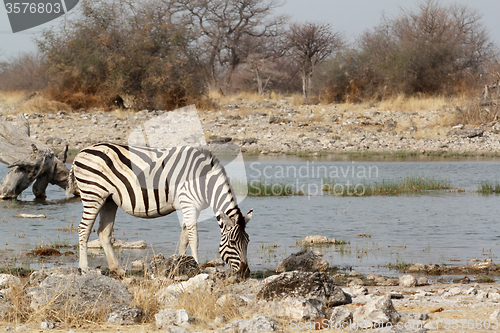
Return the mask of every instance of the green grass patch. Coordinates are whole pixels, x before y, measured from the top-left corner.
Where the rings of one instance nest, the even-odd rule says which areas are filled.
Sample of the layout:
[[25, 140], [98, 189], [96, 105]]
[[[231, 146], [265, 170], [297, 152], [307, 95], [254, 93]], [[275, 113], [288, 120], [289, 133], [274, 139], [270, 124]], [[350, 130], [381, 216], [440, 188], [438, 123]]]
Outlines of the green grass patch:
[[414, 263], [410, 263], [401, 261], [397, 261], [396, 263], [389, 263], [382, 266], [382, 267], [393, 270], [398, 270], [404, 272], [406, 272], [413, 264]]
[[19, 277], [28, 277], [35, 271], [31, 269], [29, 269], [18, 267], [3, 267], [1, 268], [0, 269], [0, 274], [8, 274], [13, 275]]
[[69, 248], [73, 246], [69, 245], [69, 241], [67, 240], [63, 241], [57, 240], [56, 241], [52, 241], [48, 243], [43, 243], [43, 242], [39, 244], [35, 244], [35, 248], [36, 250], [41, 249], [50, 249]]
[[336, 183], [334, 179], [325, 179], [323, 183], [323, 191], [329, 194], [332, 194], [340, 196], [363, 196], [386, 195], [395, 196], [395, 195], [419, 193], [426, 191], [447, 190], [452, 189], [450, 180], [438, 180], [431, 178], [427, 178], [414, 176], [410, 176], [399, 180], [382, 180], [381, 182], [371, 183], [364, 182], [356, 185]]
[[496, 184], [488, 181], [483, 181], [482, 183], [481, 181], [476, 191], [482, 194], [499, 194], [500, 192], [500, 184], [497, 180]]

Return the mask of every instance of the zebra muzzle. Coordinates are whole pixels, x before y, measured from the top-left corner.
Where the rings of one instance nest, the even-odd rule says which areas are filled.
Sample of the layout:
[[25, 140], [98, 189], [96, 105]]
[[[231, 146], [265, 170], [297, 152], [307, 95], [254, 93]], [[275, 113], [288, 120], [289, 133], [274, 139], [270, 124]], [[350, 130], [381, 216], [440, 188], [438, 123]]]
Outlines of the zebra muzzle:
[[250, 270], [247, 264], [242, 262], [240, 265], [238, 272], [237, 272], [240, 277], [244, 278], [248, 278], [250, 275]]

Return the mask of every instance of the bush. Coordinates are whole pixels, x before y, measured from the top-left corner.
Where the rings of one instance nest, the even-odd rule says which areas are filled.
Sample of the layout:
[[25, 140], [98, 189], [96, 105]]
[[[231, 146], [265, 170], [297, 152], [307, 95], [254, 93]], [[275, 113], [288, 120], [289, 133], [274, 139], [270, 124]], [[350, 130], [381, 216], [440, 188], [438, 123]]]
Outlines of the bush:
[[46, 30], [38, 41], [38, 46], [46, 61], [46, 73], [50, 84], [48, 90], [50, 98], [69, 104], [73, 109], [95, 107], [109, 107], [123, 96], [133, 96], [135, 108], [170, 109], [185, 105], [200, 97], [204, 89], [204, 68], [196, 59], [196, 55], [190, 44], [189, 32], [180, 24], [174, 23], [170, 13], [153, 1], [136, 3], [129, 3], [122, 0], [96, 1], [81, 1], [77, 12], [63, 28]]
[[472, 92], [479, 86], [481, 74], [485, 73], [488, 64], [496, 58], [495, 51], [481, 22], [481, 14], [463, 5], [442, 5], [436, 0], [427, 0], [417, 4], [416, 10], [402, 10], [400, 14], [392, 18], [383, 18], [381, 25], [362, 34], [353, 49], [336, 56], [330, 63], [323, 67], [322, 74], [317, 78], [317, 82], [324, 82], [322, 89], [323, 96], [331, 101], [354, 101], [362, 99], [380, 99], [388, 96], [425, 94], [426, 95], [449, 95]]

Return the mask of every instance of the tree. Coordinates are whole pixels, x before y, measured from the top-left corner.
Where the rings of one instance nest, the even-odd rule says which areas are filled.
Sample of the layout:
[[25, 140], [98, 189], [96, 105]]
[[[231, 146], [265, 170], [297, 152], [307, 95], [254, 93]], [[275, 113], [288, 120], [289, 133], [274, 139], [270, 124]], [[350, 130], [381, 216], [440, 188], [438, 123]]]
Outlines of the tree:
[[188, 24], [200, 34], [199, 44], [207, 55], [207, 61], [213, 86], [217, 85], [218, 77], [217, 65], [227, 69], [226, 76], [226, 84], [229, 84], [232, 75], [237, 66], [247, 58], [249, 49], [243, 46], [243, 40], [250, 38], [257, 38], [275, 36], [286, 20], [286, 16], [278, 16], [267, 20], [274, 9], [282, 5], [281, 0], [172, 0], [178, 1], [180, 10], [188, 13], [184, 17]]
[[290, 56], [298, 63], [301, 69], [302, 84], [304, 97], [306, 98], [310, 97], [312, 77], [316, 65], [327, 58], [344, 44], [342, 36], [340, 32], [332, 32], [329, 24], [309, 23], [301, 24], [292, 24], [289, 30], [286, 34], [287, 44]]

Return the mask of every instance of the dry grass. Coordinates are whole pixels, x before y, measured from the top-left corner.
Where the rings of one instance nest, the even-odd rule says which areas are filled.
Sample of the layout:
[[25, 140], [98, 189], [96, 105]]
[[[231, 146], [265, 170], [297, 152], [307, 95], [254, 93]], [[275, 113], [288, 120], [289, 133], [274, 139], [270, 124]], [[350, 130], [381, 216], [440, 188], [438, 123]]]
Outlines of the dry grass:
[[55, 113], [61, 110], [72, 111], [72, 110], [67, 104], [55, 101], [48, 100], [47, 98], [40, 94], [38, 94], [31, 96], [25, 91], [0, 91], [0, 104], [6, 105], [14, 108], [13, 113], [25, 113], [29, 114], [36, 113], [47, 113], [51, 112]]

